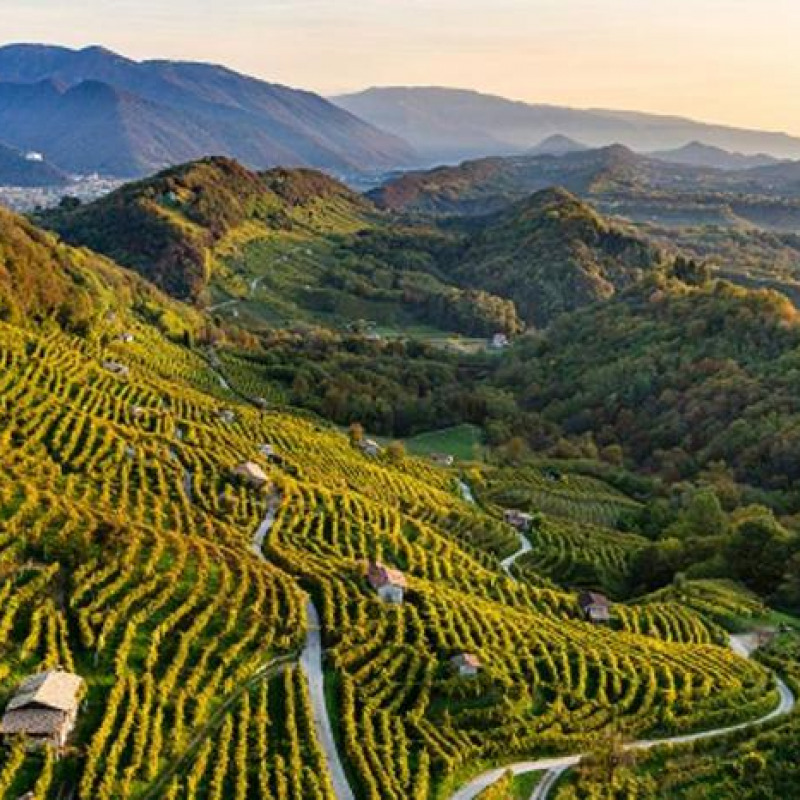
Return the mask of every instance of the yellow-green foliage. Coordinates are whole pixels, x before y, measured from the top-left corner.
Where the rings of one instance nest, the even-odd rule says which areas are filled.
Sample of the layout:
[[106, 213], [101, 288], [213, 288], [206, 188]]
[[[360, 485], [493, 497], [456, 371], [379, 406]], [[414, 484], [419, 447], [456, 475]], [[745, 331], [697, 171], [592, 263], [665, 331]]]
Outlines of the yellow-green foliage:
[[[88, 704], [75, 736], [78, 745], [46, 780], [57, 788], [71, 774], [83, 798], [147, 798], [169, 766], [181, 768], [163, 784], [165, 797], [180, 798], [274, 797], [330, 797], [298, 671], [291, 670], [264, 689], [257, 672], [276, 655], [295, 653], [305, 634], [304, 592], [310, 592], [319, 607], [343, 753], [360, 795], [371, 800], [425, 798], [453, 772], [481, 759], [577, 748], [614, 718], [634, 732], [684, 731], [756, 715], [771, 698], [769, 673], [710, 642], [711, 636], [643, 629], [609, 630], [582, 622], [575, 595], [504, 577], [498, 561], [514, 549], [514, 531], [458, 497], [450, 473], [409, 455], [397, 462], [365, 455], [339, 433], [287, 413], [263, 412], [228, 395], [204, 360], [141, 325], [128, 345], [100, 331], [89, 341], [53, 331], [23, 330], [2, 324], [0, 332], [0, 692], [4, 698], [22, 676], [54, 662], [73, 668], [88, 680]], [[261, 463], [274, 485], [277, 513], [259, 561], [249, 550], [271, 498], [231, 477], [231, 469], [246, 459]], [[364, 561], [373, 557], [404, 570], [408, 581], [407, 601], [399, 607], [381, 604], [363, 578]], [[16, 766], [14, 753], [3, 756], [0, 780], [10, 773], [17, 797], [47, 773], [47, 763], [32, 755]], [[464, 651], [478, 654], [485, 668], [476, 681], [460, 681], [449, 671], [449, 658]], [[108, 359], [130, 367], [126, 377], [107, 370]], [[270, 444], [278, 458], [268, 461], [260, 446]], [[626, 506], [624, 497], [602, 502]]]

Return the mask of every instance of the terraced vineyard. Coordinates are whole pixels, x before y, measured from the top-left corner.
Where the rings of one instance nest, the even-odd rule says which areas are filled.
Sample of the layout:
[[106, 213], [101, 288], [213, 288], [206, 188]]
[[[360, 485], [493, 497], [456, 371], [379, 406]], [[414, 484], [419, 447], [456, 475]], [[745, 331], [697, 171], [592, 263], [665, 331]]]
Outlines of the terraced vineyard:
[[480, 498], [486, 503], [501, 507], [514, 507], [530, 511], [540, 511], [546, 514], [606, 528], [615, 528], [621, 517], [638, 508], [638, 503], [608, 484], [596, 478], [573, 472], [565, 472], [549, 467], [528, 467], [520, 469], [499, 469], [489, 474]]
[[583, 523], [571, 522], [553, 517], [540, 520], [528, 535], [534, 549], [520, 558], [516, 564], [520, 570], [546, 576], [563, 585], [576, 587], [585, 586], [591, 588], [601, 587], [612, 594], [620, 593], [628, 576], [632, 557], [648, 541], [641, 537]]
[[[110, 320], [107, 329], [88, 339], [69, 337], [54, 326], [33, 332], [0, 324], [0, 699], [5, 699], [21, 677], [44, 666], [63, 665], [85, 677], [88, 691], [73, 745], [59, 762], [14, 747], [0, 754], [0, 798], [26, 793], [53, 800], [68, 791], [88, 800], [167, 798], [332, 798], [299, 669], [293, 666], [306, 632], [305, 591], [319, 607], [341, 750], [358, 800], [421, 800], [438, 796], [482, 760], [575, 749], [615, 718], [632, 733], [687, 731], [757, 716], [777, 700], [768, 671], [721, 648], [716, 628], [685, 606], [667, 603], [617, 609], [618, 631], [584, 623], [574, 593], [504, 577], [499, 562], [517, 549], [517, 534], [497, 518], [461, 500], [451, 474], [410, 456], [396, 463], [363, 455], [334, 430], [286, 413], [260, 411], [228, 394], [204, 359], [141, 325], [126, 345]], [[513, 489], [551, 500], [550, 513], [571, 503], [594, 524], [607, 523], [633, 502], [592, 479], [568, 476], [569, 493], [526, 472]], [[363, 577], [365, 559], [381, 560], [405, 572], [409, 587], [403, 605], [381, 604]], [[260, 463], [272, 486], [256, 489], [232, 477], [232, 469], [246, 459]], [[464, 652], [477, 654], [484, 667], [476, 680], [458, 679], [450, 669], [449, 658]], [[624, 561], [628, 541], [603, 533], [602, 562], [611, 571]], [[278, 506], [259, 560], [249, 550], [270, 502]], [[547, 520], [555, 553], [559, 530], [571, 548], [581, 535]], [[501, 491], [490, 483], [483, 493], [496, 505], [507, 500], [509, 479]], [[265, 458], [262, 444], [273, 447], [275, 458]]]

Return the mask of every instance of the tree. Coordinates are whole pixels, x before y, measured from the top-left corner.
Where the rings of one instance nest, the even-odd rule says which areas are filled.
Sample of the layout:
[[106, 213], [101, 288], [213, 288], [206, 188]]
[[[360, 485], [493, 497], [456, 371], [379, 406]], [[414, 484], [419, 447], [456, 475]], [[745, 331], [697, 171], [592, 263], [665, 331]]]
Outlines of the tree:
[[784, 576], [790, 553], [790, 538], [787, 532], [770, 513], [766, 511], [764, 515], [746, 519], [737, 525], [726, 549], [726, 556], [732, 572], [749, 587], [762, 594], [767, 595], [776, 591]]
[[351, 445], [357, 445], [363, 441], [365, 434], [363, 426], [357, 422], [353, 422], [349, 427], [348, 435]]
[[395, 464], [402, 462], [405, 457], [406, 453], [405, 447], [401, 441], [393, 441], [387, 446], [386, 451], [389, 461]]
[[674, 532], [683, 537], [695, 536], [700, 537], [724, 535], [728, 526], [727, 518], [718, 498], [713, 490], [709, 488], [703, 488], [694, 493], [686, 509], [680, 516], [676, 524]]

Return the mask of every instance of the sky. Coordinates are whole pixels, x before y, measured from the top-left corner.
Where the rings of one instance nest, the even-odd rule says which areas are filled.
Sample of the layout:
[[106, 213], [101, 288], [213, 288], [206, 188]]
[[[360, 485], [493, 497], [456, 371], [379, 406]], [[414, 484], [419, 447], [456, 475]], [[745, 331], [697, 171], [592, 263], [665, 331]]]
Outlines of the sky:
[[77, 46], [100, 44], [134, 58], [175, 58], [218, 62], [261, 78], [330, 95], [378, 85], [439, 85], [472, 88], [521, 100], [586, 107], [626, 109], [683, 115], [710, 121], [800, 134], [800, 0], [0, 0], [0, 42], [43, 42]]

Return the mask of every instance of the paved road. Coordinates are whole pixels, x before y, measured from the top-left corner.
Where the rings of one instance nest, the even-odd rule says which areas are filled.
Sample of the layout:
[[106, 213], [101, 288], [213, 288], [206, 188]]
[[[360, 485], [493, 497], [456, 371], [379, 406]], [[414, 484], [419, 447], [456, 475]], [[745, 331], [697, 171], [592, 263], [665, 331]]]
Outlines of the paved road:
[[329, 775], [337, 800], [356, 800], [347, 779], [345, 770], [337, 749], [325, 700], [324, 687], [324, 674], [322, 666], [322, 651], [319, 616], [315, 606], [309, 597], [306, 607], [308, 630], [306, 642], [301, 658], [301, 663], [308, 687], [311, 700], [314, 723], [319, 742], [322, 747]]
[[[343, 764], [338, 752], [325, 700], [324, 685], [324, 672], [322, 666], [322, 648], [319, 613], [309, 597], [306, 604], [307, 634], [305, 643], [300, 659], [300, 665], [303, 671], [309, 692], [315, 729], [323, 752], [327, 770], [337, 800], [355, 800], [354, 794], [347, 779]], [[251, 551], [261, 560], [265, 560], [263, 553], [264, 541], [275, 521], [279, 501], [277, 498], [270, 501], [267, 512], [252, 538]]]
[[519, 532], [520, 545], [520, 549], [510, 556], [502, 561], [501, 562], [501, 566], [508, 576], [514, 579], [511, 573], [511, 567], [518, 558], [524, 554], [532, 550], [532, 545], [528, 538], [523, 534]]
[[[471, 800], [500, 779], [509, 771], [516, 775], [536, 771], [545, 771], [546, 774], [531, 796], [531, 800], [545, 800], [560, 776], [563, 772], [579, 763], [584, 754], [566, 756], [519, 762], [485, 772], [457, 791], [451, 796], [450, 800]], [[642, 740], [628, 744], [625, 749], [636, 750], [647, 750], [662, 744], [683, 744], [719, 736], [736, 731], [760, 726], [776, 718], [787, 714], [793, 710], [796, 704], [796, 698], [786, 684], [776, 674], [775, 678], [780, 697], [779, 703], [775, 709], [760, 719], [717, 729], [658, 740]], [[730, 646], [736, 653], [745, 657], [750, 655], [754, 649], [751, 636], [731, 636]]]

